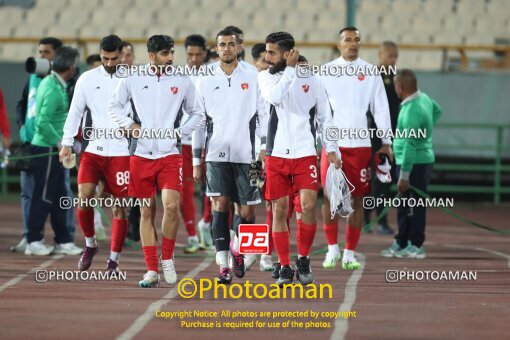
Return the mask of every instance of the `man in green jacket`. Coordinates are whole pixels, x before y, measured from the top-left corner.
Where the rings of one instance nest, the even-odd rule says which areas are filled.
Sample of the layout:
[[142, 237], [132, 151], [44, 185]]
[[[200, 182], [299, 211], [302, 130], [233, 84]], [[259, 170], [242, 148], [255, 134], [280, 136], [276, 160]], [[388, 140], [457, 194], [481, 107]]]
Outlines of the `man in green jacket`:
[[[61, 198], [66, 196], [65, 177], [65, 169], [59, 161], [57, 152], [63, 133], [63, 128], [67, 115], [69, 104], [66, 81], [72, 78], [75, 73], [79, 54], [76, 49], [64, 46], [57, 49], [51, 73], [41, 81], [37, 91], [36, 98], [35, 132], [31, 144], [31, 154], [35, 156], [49, 154], [34, 158], [31, 167], [31, 171], [34, 177], [34, 187], [29, 214], [27, 240], [28, 244], [25, 250], [25, 255], [48, 255], [52, 253], [57, 254], [76, 255], [81, 254], [82, 249], [75, 246], [66, 224], [66, 210], [61, 207]], [[55, 248], [46, 246], [42, 241], [44, 225], [49, 214], [51, 217], [51, 224], [55, 234]]]
[[[413, 198], [418, 199], [417, 195], [409, 190], [411, 185], [426, 193], [430, 179], [435, 158], [432, 146], [433, 127], [441, 114], [441, 107], [426, 94], [420, 91], [417, 86], [416, 74], [410, 69], [401, 69], [394, 78], [396, 94], [402, 99], [397, 125], [397, 131], [407, 138], [401, 138], [397, 133], [393, 145], [397, 167], [398, 181], [398, 188], [402, 198]], [[426, 257], [423, 245], [425, 239], [426, 207], [420, 203], [410, 207], [403, 199], [397, 211], [398, 227], [398, 232], [392, 245], [387, 249], [382, 251], [381, 255], [386, 257], [413, 258], [422, 259]]]

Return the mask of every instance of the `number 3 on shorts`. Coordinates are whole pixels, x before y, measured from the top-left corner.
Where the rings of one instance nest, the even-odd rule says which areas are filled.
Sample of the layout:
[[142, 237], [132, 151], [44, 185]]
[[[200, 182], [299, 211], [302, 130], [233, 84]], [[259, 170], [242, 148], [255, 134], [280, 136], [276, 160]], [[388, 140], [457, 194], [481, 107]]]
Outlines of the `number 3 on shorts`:
[[129, 171], [124, 171], [126, 172], [117, 172], [116, 175], [116, 181], [118, 186], [127, 185], [129, 184]]
[[317, 177], [317, 167], [314, 165], [310, 165], [309, 169], [312, 170], [312, 173], [310, 174], [312, 178], [316, 179]]

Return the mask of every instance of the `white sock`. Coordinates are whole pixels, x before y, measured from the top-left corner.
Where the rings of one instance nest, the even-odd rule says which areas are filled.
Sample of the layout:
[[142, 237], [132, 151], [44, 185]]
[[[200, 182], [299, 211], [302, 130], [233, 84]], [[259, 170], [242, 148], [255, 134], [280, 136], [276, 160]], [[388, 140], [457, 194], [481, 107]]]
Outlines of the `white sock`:
[[335, 254], [340, 254], [340, 250], [338, 244], [334, 244], [332, 245], [328, 245], [328, 252]]
[[189, 242], [190, 241], [194, 240], [194, 241], [198, 242], [199, 240], [197, 235], [193, 236], [188, 237]]
[[304, 257], [309, 258], [309, 256], [305, 256], [298, 254], [298, 258]]
[[118, 262], [118, 261], [120, 254], [121, 253], [117, 252], [111, 251], [110, 255], [110, 259], [116, 262]]
[[234, 250], [238, 252], [239, 250], [239, 241], [237, 236], [238, 235], [234, 236], [234, 240], [233, 245]]
[[216, 254], [217, 261], [219, 264], [220, 268], [228, 268], [228, 251], [218, 251]]
[[92, 237], [85, 237], [86, 245], [88, 247], [93, 248], [97, 247], [97, 243], [95, 238], [94, 236]]

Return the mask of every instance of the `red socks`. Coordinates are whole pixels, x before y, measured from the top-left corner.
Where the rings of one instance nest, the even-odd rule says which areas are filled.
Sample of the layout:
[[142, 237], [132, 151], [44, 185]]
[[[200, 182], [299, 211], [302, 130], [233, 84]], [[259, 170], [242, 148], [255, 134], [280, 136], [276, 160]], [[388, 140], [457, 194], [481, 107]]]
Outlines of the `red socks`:
[[337, 244], [338, 240], [338, 224], [336, 223], [333, 223], [329, 224], [324, 224], [324, 226], [323, 226], [328, 245], [332, 245]]
[[317, 227], [317, 224], [310, 225], [305, 223], [301, 220], [297, 220], [298, 227], [296, 236], [297, 242], [298, 254], [304, 256], [309, 256], [309, 253], [314, 240], [315, 235]]
[[162, 260], [165, 260], [172, 259], [176, 240], [174, 239], [169, 239], [163, 236], [162, 241]]
[[147, 270], [149, 271], [153, 271], [158, 272], [158, 257], [157, 246], [143, 246], [144, 257]]
[[290, 239], [288, 231], [278, 232], [273, 231], [273, 237], [274, 245], [277, 251], [278, 257], [282, 266], [289, 265], [290, 263], [290, 245], [289, 243]]
[[94, 211], [91, 207], [91, 209], [84, 210], [78, 207], [77, 212], [77, 217], [82, 230], [85, 237], [94, 237], [95, 233], [94, 226]]
[[351, 250], [355, 250], [359, 241], [361, 232], [361, 228], [358, 228], [353, 226], [347, 225], [346, 228], [346, 233], [345, 237], [346, 241], [345, 245], [345, 249]]
[[111, 251], [121, 253], [123, 245], [126, 238], [127, 233], [128, 229], [128, 219], [114, 219], [112, 224], [111, 239]]

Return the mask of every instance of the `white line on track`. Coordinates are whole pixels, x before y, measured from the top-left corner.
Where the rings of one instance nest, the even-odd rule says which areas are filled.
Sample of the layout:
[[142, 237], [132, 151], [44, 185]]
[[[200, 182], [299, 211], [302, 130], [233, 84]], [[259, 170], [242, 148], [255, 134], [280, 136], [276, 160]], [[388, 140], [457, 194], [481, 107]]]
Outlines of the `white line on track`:
[[510, 255], [497, 251], [485, 248], [477, 247], [462, 246], [450, 244], [446, 244], [445, 247], [452, 248], [462, 249], [473, 250], [489, 253], [494, 255], [502, 257], [506, 259], [507, 259], [507, 265], [509, 269], [510, 267]]
[[[365, 256], [359, 253], [356, 253], [358, 260], [361, 265], [360, 269], [353, 271], [346, 285], [344, 299], [343, 303], [339, 306], [338, 312], [350, 311], [355, 301], [356, 297], [356, 291], [357, 285], [362, 276], [365, 265]], [[348, 329], [348, 319], [342, 318], [337, 318], [334, 325], [334, 330], [330, 338], [332, 340], [337, 340], [344, 339]]]
[[[143, 314], [125, 331], [116, 339], [125, 340], [134, 338], [138, 333], [142, 331], [147, 324], [154, 316], [156, 311], [161, 309], [161, 307], [167, 304], [167, 303], [178, 295], [177, 285], [159, 300], [151, 304]], [[213, 259], [209, 257], [203, 260], [198, 266], [186, 274], [185, 273], [184, 277], [193, 279], [198, 273], [206, 269], [210, 265]]]
[[7, 288], [11, 287], [15, 285], [30, 274], [34, 274], [36, 270], [43, 269], [47, 268], [48, 267], [53, 263], [63, 257], [63, 255], [54, 255], [51, 259], [42, 263], [38, 266], [31, 269], [26, 273], [24, 274], [20, 274], [15, 277], [7, 282], [0, 286], [0, 292], [1, 292]]

